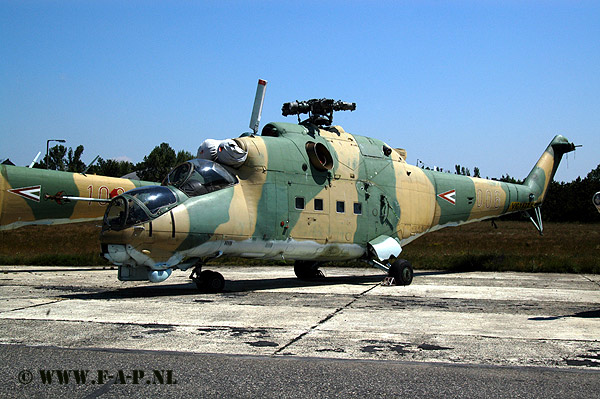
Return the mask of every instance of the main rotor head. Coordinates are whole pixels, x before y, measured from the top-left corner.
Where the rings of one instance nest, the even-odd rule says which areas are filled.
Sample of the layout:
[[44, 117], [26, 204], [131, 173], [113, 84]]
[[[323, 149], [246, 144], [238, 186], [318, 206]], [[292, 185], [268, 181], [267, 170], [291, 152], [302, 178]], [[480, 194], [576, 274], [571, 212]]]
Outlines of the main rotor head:
[[[347, 110], [354, 111], [356, 108], [356, 103], [345, 102], [338, 100], [328, 99], [322, 98], [324, 99], [313, 99], [305, 101], [297, 101], [284, 103], [282, 107], [282, 116], [294, 115], [298, 115], [298, 121], [303, 124], [308, 122], [318, 126], [331, 126], [333, 119], [333, 111], [343, 111]], [[301, 122], [300, 121], [300, 114], [308, 114], [309, 118]]]

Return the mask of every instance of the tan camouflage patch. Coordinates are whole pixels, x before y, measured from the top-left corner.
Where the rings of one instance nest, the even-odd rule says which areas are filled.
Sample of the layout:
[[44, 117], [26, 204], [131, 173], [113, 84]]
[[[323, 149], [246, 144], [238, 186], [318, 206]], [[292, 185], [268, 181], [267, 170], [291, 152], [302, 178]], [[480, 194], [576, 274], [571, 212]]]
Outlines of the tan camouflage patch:
[[[190, 231], [190, 220], [187, 207], [179, 206], [164, 214], [160, 217], [152, 221], [152, 237], [149, 237], [148, 231], [149, 223], [145, 223], [146, 229], [144, 239], [144, 244], [148, 244], [151, 249], [151, 256], [155, 261], [162, 262], [166, 261], [172, 255], [188, 236]], [[175, 225], [175, 235], [173, 238], [173, 220]]]
[[[354, 204], [359, 202], [356, 183], [358, 176], [361, 159], [361, 155], [360, 150], [353, 136], [343, 130], [340, 126], [335, 126], [335, 132], [325, 130], [321, 130], [321, 136], [327, 139], [334, 149], [338, 163], [338, 167], [335, 171], [334, 176], [329, 194], [329, 220], [330, 224], [329, 231], [330, 240], [334, 242], [347, 243], [354, 241], [358, 223], [358, 216], [354, 212]], [[338, 212], [338, 202], [344, 202], [344, 212]]]
[[[329, 197], [331, 190], [327, 188], [323, 188], [313, 199], [306, 199], [304, 210], [297, 210], [291, 209], [290, 212], [301, 212], [296, 223], [290, 233], [290, 237], [294, 239], [309, 239], [321, 243], [325, 243], [331, 240], [330, 233], [330, 227], [329, 223], [330, 219], [331, 207]], [[321, 210], [317, 209], [316, 202], [323, 205]]]
[[471, 178], [475, 187], [475, 196], [474, 205], [468, 220], [479, 219], [486, 217], [498, 215], [502, 214], [506, 204], [507, 198], [506, 192], [502, 188], [500, 182], [493, 181], [477, 178]]
[[[353, 242], [357, 227], [357, 215], [354, 214], [354, 204], [359, 201], [355, 181], [341, 179], [332, 181], [332, 186], [330, 190], [330, 198], [329, 202], [330, 216], [330, 233], [331, 241], [337, 243], [349, 243]], [[341, 205], [337, 203], [343, 203], [343, 212], [340, 212]]]
[[435, 199], [435, 188], [431, 182], [420, 168], [407, 164], [402, 161], [393, 163], [396, 177], [396, 198], [398, 199], [401, 210], [400, 219], [397, 226], [399, 238], [403, 239], [408, 238], [413, 235], [418, 234], [428, 229], [433, 225], [438, 224], [441, 211]]
[[268, 164], [268, 153], [263, 139], [259, 137], [247, 137], [238, 139], [237, 142], [242, 144], [249, 152], [248, 157], [249, 162], [242, 166], [238, 171], [234, 171], [241, 183], [233, 187], [235, 188], [229, 210], [229, 218], [228, 222], [221, 224], [215, 231], [216, 235], [223, 235], [223, 239], [242, 239], [252, 237], [255, 231], [258, 213], [258, 207], [262, 194], [264, 185], [267, 177], [266, 168]]
[[[73, 174], [73, 180], [77, 187], [78, 193], [65, 193], [65, 194], [74, 196], [94, 198], [110, 198], [110, 193], [116, 190], [117, 195], [136, 187], [129, 179], [114, 178], [94, 175]], [[76, 220], [74, 219], [93, 218], [101, 219], [105, 213], [108, 202], [98, 202], [78, 201], [75, 205], [73, 213], [69, 219]]]
[[35, 221], [35, 217], [31, 209], [27, 204], [28, 200], [12, 193], [6, 191], [13, 188], [4, 177], [0, 174], [0, 230], [3, 226], [7, 226], [17, 222]]
[[320, 130], [321, 136], [325, 138], [332, 146], [338, 161], [338, 167], [334, 174], [339, 178], [343, 179], [356, 180], [358, 176], [358, 171], [361, 160], [360, 155], [360, 150], [353, 136], [345, 131], [340, 127], [335, 126], [337, 133], [326, 130]]
[[545, 174], [545, 179], [543, 187], [542, 196], [538, 200], [538, 202], [542, 202], [547, 192], [547, 189], [550, 183], [550, 181], [554, 164], [554, 157], [548, 152], [544, 152], [536, 164], [536, 166], [544, 170]]

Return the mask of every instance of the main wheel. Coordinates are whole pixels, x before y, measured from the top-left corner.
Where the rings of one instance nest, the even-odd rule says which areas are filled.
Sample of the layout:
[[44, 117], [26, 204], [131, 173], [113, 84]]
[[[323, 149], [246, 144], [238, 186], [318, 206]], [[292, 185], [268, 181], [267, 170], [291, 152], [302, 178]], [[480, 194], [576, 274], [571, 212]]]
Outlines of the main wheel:
[[199, 277], [194, 280], [198, 289], [203, 292], [215, 293], [220, 292], [223, 290], [225, 282], [223, 277], [220, 273], [208, 270], [206, 270], [201, 272]]
[[319, 268], [319, 262], [309, 261], [295, 261], [294, 266], [294, 271], [298, 279], [305, 280], [310, 280], [324, 277], [323, 272]]
[[411, 264], [409, 261], [402, 259], [396, 259], [391, 265], [389, 270], [387, 274], [395, 279], [396, 285], [410, 285], [413, 279], [413, 269]]

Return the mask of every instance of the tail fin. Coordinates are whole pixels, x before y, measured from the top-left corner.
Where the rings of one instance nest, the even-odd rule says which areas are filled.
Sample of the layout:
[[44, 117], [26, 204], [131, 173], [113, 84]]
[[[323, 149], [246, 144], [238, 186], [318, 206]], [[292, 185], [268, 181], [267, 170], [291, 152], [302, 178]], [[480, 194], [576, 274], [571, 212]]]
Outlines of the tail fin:
[[531, 202], [539, 203], [543, 202], [549, 185], [553, 178], [563, 155], [564, 154], [575, 150], [575, 145], [562, 135], [557, 135], [552, 140], [538, 161], [525, 180], [523, 184], [530, 188], [531, 192], [534, 196]]

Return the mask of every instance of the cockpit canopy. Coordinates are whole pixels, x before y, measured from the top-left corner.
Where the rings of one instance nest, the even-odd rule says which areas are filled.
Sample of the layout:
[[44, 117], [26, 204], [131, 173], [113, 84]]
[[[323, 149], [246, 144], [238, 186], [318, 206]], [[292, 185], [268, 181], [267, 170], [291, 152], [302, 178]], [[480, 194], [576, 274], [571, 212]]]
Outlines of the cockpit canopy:
[[163, 186], [148, 186], [130, 190], [112, 200], [104, 216], [104, 229], [121, 230], [155, 218], [170, 210], [178, 203], [177, 195], [170, 189]]
[[162, 186], [173, 186], [183, 192], [190, 197], [198, 196], [218, 190], [235, 184], [238, 182], [237, 178], [221, 165], [212, 161], [203, 159], [193, 159], [178, 166], [172, 170], [162, 182]]
[[228, 187], [237, 183], [237, 178], [221, 165], [209, 160], [199, 159], [193, 159], [174, 168], [163, 181], [161, 186], [148, 186], [134, 189], [126, 192], [114, 198], [109, 205], [105, 214], [103, 229], [120, 230], [154, 219], [167, 212], [184, 200], [182, 193], [190, 197], [202, 195]]

